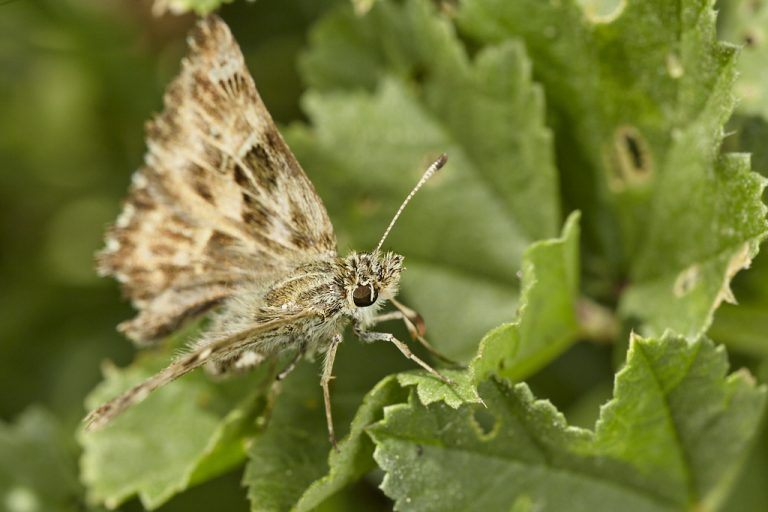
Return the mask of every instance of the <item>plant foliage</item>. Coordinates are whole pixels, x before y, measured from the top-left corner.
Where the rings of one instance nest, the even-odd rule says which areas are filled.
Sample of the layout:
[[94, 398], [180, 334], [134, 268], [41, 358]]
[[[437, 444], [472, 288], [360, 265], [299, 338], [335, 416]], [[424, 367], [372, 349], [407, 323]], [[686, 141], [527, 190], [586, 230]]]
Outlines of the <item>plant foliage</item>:
[[[0, 506], [12, 511], [93, 509], [140, 506], [153, 510], [195, 509], [195, 504], [176, 505], [195, 487], [242, 468], [242, 506], [254, 511], [311, 510], [606, 510], [643, 511], [768, 509], [768, 452], [763, 421], [768, 373], [768, 265], [757, 252], [768, 231], [762, 198], [768, 157], [761, 145], [768, 130], [763, 21], [768, 3], [723, 1], [719, 20], [712, 0], [470, 0], [435, 2], [424, 0], [292, 0], [285, 5], [214, 0], [157, 0], [154, 11], [200, 15], [219, 9], [242, 45], [266, 100], [299, 102], [304, 119], [287, 109], [283, 133], [325, 202], [338, 234], [340, 251], [372, 249], [397, 206], [434, 155], [448, 152], [449, 164], [408, 207], [386, 245], [407, 258], [401, 297], [426, 318], [429, 338], [440, 351], [467, 366], [442, 370], [455, 382], [451, 387], [418, 370], [387, 345], [362, 346], [349, 333], [339, 351], [332, 395], [339, 451], [328, 443], [317, 362], [305, 361], [283, 382], [274, 386], [272, 367], [218, 382], [197, 371], [164, 387], [96, 433], [76, 432], [81, 451], [78, 482], [75, 460], [78, 450], [69, 433], [81, 409], [57, 416], [37, 407], [0, 426]], [[12, 96], [51, 116], [51, 155], [68, 154], [72, 134], [62, 128], [76, 105], [95, 116], [80, 119], [82, 133], [103, 133], [85, 94], [70, 84], [49, 97], [19, 86]], [[104, 364], [103, 381], [86, 397], [87, 408], [113, 396], [161, 368], [197, 328], [176, 335], [123, 367]], [[78, 200], [51, 229], [52, 265], [72, 282], [88, 283], [88, 272], [73, 266], [67, 222], [107, 221], [117, 192], [102, 198]], [[128, 98], [158, 95], [165, 81], [130, 92], [108, 58], [85, 52], [83, 68], [109, 76], [109, 88]], [[296, 62], [305, 91], [287, 100], [269, 82]], [[113, 40], [84, 21], [62, 16], [70, 25], [63, 33]], [[111, 126], [126, 133], [138, 130], [140, 116], [127, 107]], [[41, 151], [19, 161], [33, 169], [49, 169], [52, 157]], [[25, 297], [23, 282], [10, 279], [8, 298]], [[141, 156], [139, 134], [128, 147], [113, 152]], [[25, 118], [18, 107], [5, 110], [16, 125]], [[727, 348], [745, 368], [729, 371]], [[285, 40], [286, 26], [299, 31], [296, 41]], [[32, 34], [52, 32], [41, 20]], [[13, 133], [1, 120], [0, 133]]]

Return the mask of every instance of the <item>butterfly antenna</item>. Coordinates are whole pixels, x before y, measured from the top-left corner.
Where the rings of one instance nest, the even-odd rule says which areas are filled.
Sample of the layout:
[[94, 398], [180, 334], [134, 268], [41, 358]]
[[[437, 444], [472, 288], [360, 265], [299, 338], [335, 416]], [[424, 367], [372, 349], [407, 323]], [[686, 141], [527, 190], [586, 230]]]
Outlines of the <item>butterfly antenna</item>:
[[391, 230], [408, 203], [423, 185], [447, 163], [447, 155], [443, 153], [429, 166], [418, 182], [405, 199], [397, 211], [384, 233], [376, 248], [373, 252], [378, 253]]

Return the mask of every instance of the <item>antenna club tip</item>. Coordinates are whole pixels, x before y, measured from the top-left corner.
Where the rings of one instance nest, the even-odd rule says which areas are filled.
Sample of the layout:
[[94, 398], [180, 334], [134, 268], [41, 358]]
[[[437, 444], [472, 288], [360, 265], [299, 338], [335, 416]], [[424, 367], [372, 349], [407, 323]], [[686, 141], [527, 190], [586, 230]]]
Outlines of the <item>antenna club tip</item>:
[[440, 169], [447, 163], [448, 157], [446, 153], [442, 153], [434, 163], [436, 170]]

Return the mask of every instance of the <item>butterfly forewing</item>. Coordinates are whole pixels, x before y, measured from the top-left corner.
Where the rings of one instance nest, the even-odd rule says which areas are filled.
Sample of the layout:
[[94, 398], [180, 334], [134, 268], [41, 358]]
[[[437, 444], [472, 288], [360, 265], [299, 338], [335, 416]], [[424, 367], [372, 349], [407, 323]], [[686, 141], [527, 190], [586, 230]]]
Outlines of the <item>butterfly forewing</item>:
[[148, 151], [143, 166], [134, 176], [124, 210], [108, 234], [106, 248], [98, 255], [100, 273], [116, 276], [140, 313], [135, 319], [120, 326], [134, 340], [154, 339], [173, 331], [184, 320], [209, 309], [237, 291], [238, 287], [273, 278], [298, 264], [322, 256], [335, 256], [336, 240], [328, 215], [313, 187], [278, 132], [255, 87], [240, 50], [226, 25], [213, 15], [199, 22], [189, 39], [190, 52], [178, 77], [167, 87], [163, 112], [147, 124]]

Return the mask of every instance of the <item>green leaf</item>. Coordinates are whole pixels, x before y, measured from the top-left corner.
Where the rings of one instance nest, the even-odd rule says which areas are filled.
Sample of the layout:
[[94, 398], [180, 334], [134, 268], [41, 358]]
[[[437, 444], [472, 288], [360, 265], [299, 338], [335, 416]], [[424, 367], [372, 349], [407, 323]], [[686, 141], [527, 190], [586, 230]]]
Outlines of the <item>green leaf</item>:
[[472, 368], [478, 381], [485, 380], [492, 374], [518, 380], [531, 374], [567, 348], [583, 332], [576, 317], [576, 300], [579, 286], [578, 229], [579, 214], [572, 214], [567, 221], [560, 238], [536, 242], [529, 247], [523, 257], [522, 295], [517, 320], [502, 325], [489, 332], [481, 342], [478, 354], [472, 363]]
[[617, 375], [613, 399], [603, 407], [595, 432], [568, 426], [564, 417], [547, 401], [535, 400], [525, 384], [512, 385], [496, 380], [484, 382], [479, 390], [487, 406], [465, 406], [457, 411], [441, 403], [424, 406], [412, 395], [408, 403], [386, 408], [384, 419], [369, 429], [376, 445], [375, 459], [386, 472], [382, 487], [401, 510], [507, 510], [518, 507], [524, 510], [606, 510], [645, 511], [711, 509], [720, 502], [757, 426], [765, 401], [765, 388], [756, 388], [753, 380], [744, 370], [727, 376], [725, 352], [705, 339], [694, 342], [671, 336], [660, 339], [632, 339], [626, 367]]
[[[742, 352], [764, 357], [768, 354], [768, 255], [761, 253], [753, 260], [749, 270], [738, 275], [733, 281], [733, 295], [739, 304], [724, 304], [716, 313], [714, 322], [708, 334], [712, 338]], [[768, 175], [768, 147], [765, 143], [768, 132], [768, 123], [760, 117], [735, 116], [729, 126], [735, 133], [726, 139], [724, 146], [731, 150], [751, 153], [753, 167], [764, 175]]]
[[722, 510], [764, 510], [768, 508], [768, 488], [765, 484], [768, 479], [768, 423], [764, 419], [762, 428], [757, 431], [755, 444], [750, 450], [749, 457], [741, 469], [739, 479], [734, 485], [728, 498], [722, 506]]
[[302, 63], [305, 79], [312, 87], [304, 101], [313, 129], [293, 128], [288, 139], [325, 200], [341, 238], [340, 246], [366, 250], [373, 247], [396, 209], [428, 163], [442, 151], [449, 155], [448, 164], [409, 205], [385, 246], [405, 255], [407, 269], [402, 282], [404, 298], [426, 318], [430, 338], [447, 355], [468, 361], [475, 353], [477, 341], [489, 329], [512, 318], [519, 293], [517, 273], [525, 248], [533, 241], [556, 235], [559, 206], [550, 132], [544, 126], [544, 108], [540, 89], [530, 82], [530, 65], [521, 46], [513, 42], [483, 49], [470, 61], [447, 18], [437, 14], [428, 2], [408, 1], [401, 4], [378, 1], [366, 15], [358, 18], [348, 6], [321, 21], [311, 35], [311, 49]]
[[407, 397], [402, 388], [396, 384], [394, 376], [384, 379], [365, 396], [352, 421], [349, 436], [339, 443], [339, 452], [331, 451], [328, 460], [329, 469], [327, 474], [315, 481], [305, 490], [293, 509], [297, 511], [312, 510], [350, 483], [360, 479], [364, 475], [375, 467], [373, 459], [373, 444], [368, 436], [364, 434], [364, 429], [382, 417], [383, 408], [388, 405], [404, 401]]
[[9, 512], [19, 512], [53, 510], [64, 512], [75, 512], [83, 509], [82, 490], [76, 478], [77, 472], [76, 460], [77, 448], [70, 435], [50, 412], [38, 407], [33, 407], [28, 409], [17, 418], [14, 424], [0, 423], [0, 508]]
[[[374, 467], [372, 442], [362, 433], [364, 428], [381, 418], [381, 410], [386, 405], [404, 400], [402, 389], [397, 385], [394, 377], [389, 377], [376, 384], [382, 377], [409, 365], [394, 347], [387, 344], [364, 346], [354, 339], [339, 348], [331, 397], [336, 435], [339, 440], [349, 431], [348, 436], [339, 442], [339, 452], [332, 451], [328, 436], [317, 365], [303, 363], [284, 381], [267, 426], [262, 434], [254, 438], [248, 452], [249, 459], [243, 482], [248, 488], [248, 495], [254, 511], [293, 510], [311, 510], [323, 503], [348, 484], [359, 479]], [[360, 372], [362, 366], [367, 370]]]
[[[435, 12], [430, 3], [419, 0], [409, 0], [402, 5], [389, 1], [377, 3], [371, 12], [362, 17], [355, 16], [347, 9], [342, 9], [319, 22], [312, 31], [310, 50], [301, 61], [304, 79], [314, 91], [325, 92], [363, 88], [373, 92], [383, 80], [394, 77], [411, 88], [425, 113], [444, 129], [447, 135], [471, 160], [477, 177], [494, 189], [495, 199], [507, 210], [507, 214], [530, 240], [555, 236], [559, 222], [558, 187], [552, 152], [551, 134], [544, 124], [544, 107], [540, 89], [531, 82], [529, 61], [523, 48], [515, 42], [484, 48], [471, 62], [448, 19]], [[542, 201], [534, 206], [534, 197]]]
[[724, 39], [742, 47], [738, 65], [739, 75], [734, 89], [740, 99], [737, 108], [740, 113], [758, 115], [768, 118], [768, 92], [766, 92], [768, 60], [768, 44], [766, 28], [768, 24], [768, 6], [764, 2], [745, 0], [729, 0], [720, 2], [723, 14], [718, 29]]
[[[723, 301], [735, 302], [729, 283], [736, 273], [750, 265], [764, 236], [765, 208], [760, 199], [765, 184], [758, 174], [748, 172], [748, 158], [742, 155], [725, 155], [720, 159], [713, 180], [697, 191], [694, 186], [688, 186], [693, 204], [707, 204], [707, 208], [683, 213], [681, 206], [669, 211], [667, 221], [672, 222], [673, 217], [695, 224], [690, 213], [706, 218], [709, 225], [714, 226], [715, 236], [700, 238], [694, 230], [684, 237], [680, 232], [663, 233], [660, 227], [658, 233], [658, 244], [654, 244], [660, 251], [656, 258], [659, 268], [663, 265], [668, 268], [654, 276], [650, 274], [629, 288], [622, 299], [621, 309], [625, 316], [636, 316], [647, 319], [649, 332], [660, 332], [668, 328], [694, 337], [707, 329], [712, 321], [714, 312]], [[681, 255], [673, 268], [661, 262], [672, 252]], [[676, 242], [670, 238], [675, 234], [680, 237]], [[713, 228], [700, 232], [713, 233]], [[662, 252], [661, 247], [666, 247], [669, 252]]]
[[[197, 483], [221, 474], [242, 462], [246, 453], [245, 442], [257, 428], [256, 419], [265, 407], [262, 382], [266, 368], [248, 375], [234, 377], [221, 382], [215, 382], [199, 370], [164, 387], [150, 395], [145, 401], [129, 409], [100, 431], [78, 434], [84, 451], [81, 463], [81, 478], [88, 488], [89, 499], [113, 508], [137, 493], [146, 509], [156, 509], [177, 493]], [[171, 356], [168, 349], [144, 354], [128, 369], [106, 368], [106, 379], [87, 399], [88, 408], [94, 407], [150, 376], [166, 364]]]
[[723, 151], [729, 152], [750, 153], [752, 168], [764, 176], [768, 176], [768, 147], [764, 142], [768, 136], [768, 121], [760, 116], [747, 116], [736, 114], [729, 122], [727, 129], [728, 136], [723, 140]]
[[680, 503], [699, 504], [709, 510], [721, 500], [757, 427], [764, 408], [765, 387], [757, 388], [753, 377], [744, 369], [727, 376], [726, 351], [707, 340], [692, 343], [670, 336], [657, 340], [633, 339], [626, 367], [618, 374], [614, 392], [615, 399], [602, 409], [596, 432], [596, 442], [600, 448], [600, 454], [631, 462], [659, 494]]
[[585, 266], [589, 279], [587, 286], [601, 291], [601, 300], [616, 301], [616, 289], [624, 290], [619, 308], [625, 317], [641, 319], [646, 332], [658, 334], [670, 328], [693, 337], [705, 332], [719, 303], [729, 296], [728, 284], [734, 273], [750, 261], [766, 232], [765, 209], [761, 201], [762, 179], [750, 172], [748, 159], [742, 155], [719, 156], [724, 124], [733, 109], [736, 49], [715, 39], [715, 18], [711, 0], [628, 0], [606, 17], [587, 17], [575, 0], [557, 2], [484, 0], [466, 0], [459, 11], [459, 25], [481, 43], [497, 43], [519, 38], [525, 41], [533, 60], [535, 76], [543, 83], [556, 134], [565, 201], [581, 209], [586, 245]]
[[402, 387], [414, 386], [417, 396], [422, 404], [427, 405], [438, 402], [442, 402], [455, 409], [467, 403], [482, 403], [476, 389], [476, 384], [472, 372], [455, 370], [444, 370], [440, 372], [452, 381], [450, 385], [421, 370], [417, 372], [402, 373], [397, 376], [397, 381]]
[[609, 21], [623, 9], [624, 0], [577, 0], [578, 3], [582, 8], [586, 17], [594, 22], [605, 22]]
[[254, 440], [248, 451], [249, 462], [242, 482], [247, 488], [252, 511], [267, 511], [288, 510], [296, 503], [305, 489], [316, 479], [322, 476], [327, 469], [326, 461], [330, 446], [325, 425], [322, 396], [319, 392], [319, 378], [314, 366], [302, 363], [284, 383], [264, 433]]
[[154, 0], [154, 11], [158, 13], [170, 12], [174, 14], [182, 14], [188, 12], [193, 12], [199, 15], [205, 15], [219, 8], [221, 5], [232, 2], [234, 0]]
[[[709, 333], [712, 338], [744, 353], [761, 356], [768, 356], [768, 310], [765, 305], [754, 305], [750, 303], [741, 303], [737, 305], [726, 304], [717, 312], [714, 323]], [[761, 277], [760, 282], [766, 282], [765, 278]]]

